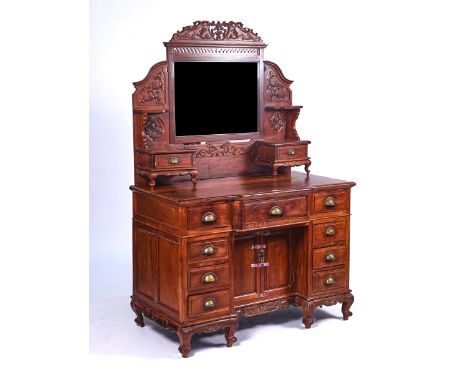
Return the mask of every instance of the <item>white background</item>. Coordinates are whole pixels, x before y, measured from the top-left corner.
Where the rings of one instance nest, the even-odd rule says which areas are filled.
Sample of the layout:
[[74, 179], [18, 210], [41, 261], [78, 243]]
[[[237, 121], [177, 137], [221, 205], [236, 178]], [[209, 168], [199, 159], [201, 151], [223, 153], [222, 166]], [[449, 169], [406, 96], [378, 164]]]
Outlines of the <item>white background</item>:
[[[466, 284], [467, 250], [466, 131], [468, 127], [468, 9], [464, 1], [214, 1], [92, 1], [89, 22], [89, 200], [87, 194], [88, 150], [87, 121], [88, 71], [87, 6], [61, 2], [19, 3], [16, 9], [3, 9], [0, 30], [6, 51], [2, 71], [2, 134], [2, 197], [4, 261], [1, 280], [6, 312], [2, 316], [2, 338], [11, 359], [6, 364], [16, 377], [35, 376], [126, 380], [143, 378], [242, 379], [257, 375], [265, 379], [294, 378], [368, 381], [419, 378], [466, 380]], [[313, 329], [302, 330], [297, 310], [244, 321], [238, 335], [240, 342], [230, 349], [224, 348], [222, 335], [195, 337], [193, 357], [180, 360], [175, 336], [150, 324], [144, 330], [135, 326], [128, 303], [131, 292], [131, 227], [132, 139], [131, 104], [132, 82], [143, 79], [151, 65], [166, 58], [162, 41], [168, 41], [174, 32], [196, 20], [241, 21], [260, 35], [268, 45], [264, 58], [276, 62], [293, 82], [293, 103], [305, 106], [296, 124], [301, 138], [311, 140], [312, 173], [356, 181], [352, 194], [351, 257], [351, 286], [356, 297], [351, 319], [343, 323], [335, 306], [316, 313]], [[88, 315], [88, 201], [89, 205], [89, 322]]]

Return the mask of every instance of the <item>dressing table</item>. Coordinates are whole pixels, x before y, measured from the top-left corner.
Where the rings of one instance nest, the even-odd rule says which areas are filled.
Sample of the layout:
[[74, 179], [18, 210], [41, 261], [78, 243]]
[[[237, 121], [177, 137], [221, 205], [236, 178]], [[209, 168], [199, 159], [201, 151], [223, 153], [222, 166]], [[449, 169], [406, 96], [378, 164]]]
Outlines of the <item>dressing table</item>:
[[[133, 292], [131, 306], [136, 315], [135, 324], [143, 326], [145, 317], [175, 331], [180, 339], [179, 351], [185, 358], [190, 353], [192, 335], [223, 330], [228, 348], [233, 345], [241, 317], [265, 314], [294, 305], [302, 307], [304, 328], [312, 327], [314, 309], [341, 303], [343, 319], [348, 319], [354, 298], [349, 287], [350, 190], [355, 183], [310, 174], [309, 141], [299, 139], [295, 126], [301, 107], [292, 105], [291, 83], [275, 63], [264, 60], [265, 44], [259, 35], [240, 23], [198, 21], [174, 34], [166, 45], [167, 59], [154, 65], [142, 81], [134, 83], [133, 112], [135, 183], [131, 188], [133, 197]], [[305, 172], [290, 171], [292, 166], [304, 166]]]

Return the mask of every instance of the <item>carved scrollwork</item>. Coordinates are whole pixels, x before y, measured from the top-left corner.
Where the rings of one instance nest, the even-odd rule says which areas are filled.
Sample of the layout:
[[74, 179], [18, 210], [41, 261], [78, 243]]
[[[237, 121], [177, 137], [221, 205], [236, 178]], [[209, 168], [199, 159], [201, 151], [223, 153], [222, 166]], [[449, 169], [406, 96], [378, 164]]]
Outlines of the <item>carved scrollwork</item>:
[[277, 133], [278, 133], [283, 129], [286, 127], [286, 122], [285, 113], [283, 112], [276, 112], [272, 113], [269, 119], [270, 125], [271, 128]]
[[213, 157], [224, 156], [232, 156], [242, 154], [246, 154], [250, 152], [252, 146], [244, 146], [233, 144], [226, 142], [221, 144], [207, 144], [202, 146], [195, 152], [194, 156], [197, 158]]
[[289, 303], [287, 299], [280, 299], [282, 300], [271, 301], [264, 303], [248, 306], [247, 306], [235, 312], [243, 316], [253, 316], [262, 314], [276, 311], [281, 309], [285, 309], [289, 307]]
[[158, 105], [165, 104], [165, 77], [164, 73], [163, 68], [161, 68], [155, 72], [147, 83], [142, 87], [137, 96], [137, 102], [140, 104], [147, 104]]
[[262, 42], [261, 38], [249, 28], [244, 27], [242, 23], [230, 21], [231, 22], [195, 21], [193, 25], [184, 27], [181, 31], [176, 32], [172, 37], [171, 41], [190, 40], [205, 40], [224, 41], [229, 40], [255, 42]]
[[279, 79], [277, 74], [275, 70], [270, 69], [267, 74], [267, 86], [266, 91], [268, 100], [273, 101], [289, 101], [289, 93], [288, 88], [284, 86], [284, 85]]
[[164, 131], [164, 124], [162, 120], [155, 114], [147, 114], [144, 123], [144, 130], [143, 128], [144, 136], [144, 142], [146, 149], [149, 145], [148, 139], [153, 142], [159, 139], [163, 135]]

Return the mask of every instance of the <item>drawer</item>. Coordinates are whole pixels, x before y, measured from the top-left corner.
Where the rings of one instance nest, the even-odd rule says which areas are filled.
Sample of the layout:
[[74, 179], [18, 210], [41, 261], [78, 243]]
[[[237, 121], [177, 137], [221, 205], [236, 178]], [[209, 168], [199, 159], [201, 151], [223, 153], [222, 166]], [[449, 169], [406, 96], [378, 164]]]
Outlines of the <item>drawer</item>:
[[207, 240], [189, 243], [189, 263], [202, 262], [206, 262], [227, 261], [228, 257], [228, 239], [215, 239], [211, 240]]
[[158, 169], [187, 168], [193, 167], [192, 160], [192, 153], [185, 153], [181, 154], [171, 154], [155, 155], [155, 167]]
[[296, 146], [292, 145], [290, 146], [282, 146], [277, 148], [278, 152], [277, 150], [278, 159], [283, 160], [290, 160], [306, 158], [307, 156], [307, 145], [298, 145]]
[[338, 211], [342, 211], [347, 210], [348, 206], [348, 199], [349, 191], [345, 190], [339, 190], [335, 191], [319, 192], [313, 195], [313, 199], [314, 211], [317, 213], [329, 212]]
[[348, 247], [344, 246], [332, 246], [334, 247], [329, 247], [318, 249], [313, 250], [313, 268], [315, 269], [340, 265], [343, 265], [347, 263], [348, 255]]
[[348, 284], [348, 279], [346, 269], [343, 265], [342, 267], [330, 270], [325, 270], [315, 271], [313, 274], [313, 288], [314, 292], [318, 292], [342, 288], [346, 288]]
[[314, 247], [320, 247], [332, 245], [341, 244], [345, 242], [347, 235], [347, 219], [343, 217], [344, 218], [328, 219], [327, 218], [326, 222], [314, 222], [313, 227], [313, 243]]
[[229, 266], [227, 263], [226, 265], [212, 266], [194, 269], [189, 270], [188, 281], [188, 286], [190, 290], [207, 289], [217, 287], [225, 287], [229, 285]]
[[228, 314], [230, 310], [229, 297], [229, 290], [224, 290], [222, 291], [210, 292], [197, 295], [189, 296], [188, 299], [188, 316], [194, 318], [199, 316], [210, 315], [219, 315]]
[[230, 208], [229, 204], [223, 203], [216, 203], [214, 204], [201, 206], [191, 207], [188, 208], [188, 230], [209, 230], [215, 228], [230, 226]]
[[265, 226], [276, 224], [280, 220], [307, 218], [307, 207], [306, 196], [301, 196], [292, 198], [252, 202], [247, 202], [243, 204], [243, 220], [244, 224], [261, 223]]

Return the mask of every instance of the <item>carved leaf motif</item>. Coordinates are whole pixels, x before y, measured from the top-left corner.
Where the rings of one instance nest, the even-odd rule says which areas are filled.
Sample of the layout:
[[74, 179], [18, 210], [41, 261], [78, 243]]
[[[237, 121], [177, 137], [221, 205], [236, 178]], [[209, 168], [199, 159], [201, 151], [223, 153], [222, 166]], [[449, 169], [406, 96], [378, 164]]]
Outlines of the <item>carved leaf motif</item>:
[[279, 133], [286, 125], [286, 121], [285, 116], [283, 112], [274, 112], [270, 117], [269, 122], [270, 120], [270, 127], [277, 133]]
[[173, 35], [171, 41], [184, 40], [212, 40], [216, 41], [233, 40], [241, 41], [262, 42], [261, 38], [249, 28], [244, 27], [242, 23], [238, 22], [231, 22], [197, 21], [191, 26], [187, 26]]
[[277, 74], [274, 69], [269, 69], [267, 76], [267, 86], [266, 90], [267, 94], [267, 98], [272, 101], [289, 101], [289, 94], [288, 90], [284, 85], [279, 79]]
[[151, 79], [139, 92], [138, 101], [140, 104], [151, 103], [158, 105], [165, 103], [165, 78], [164, 74], [162, 70], [155, 73]]
[[287, 300], [276, 300], [278, 301], [273, 301], [265, 303], [245, 307], [243, 310], [242, 315], [247, 316], [252, 316], [270, 312], [273, 312], [278, 310], [288, 308], [289, 304]]

